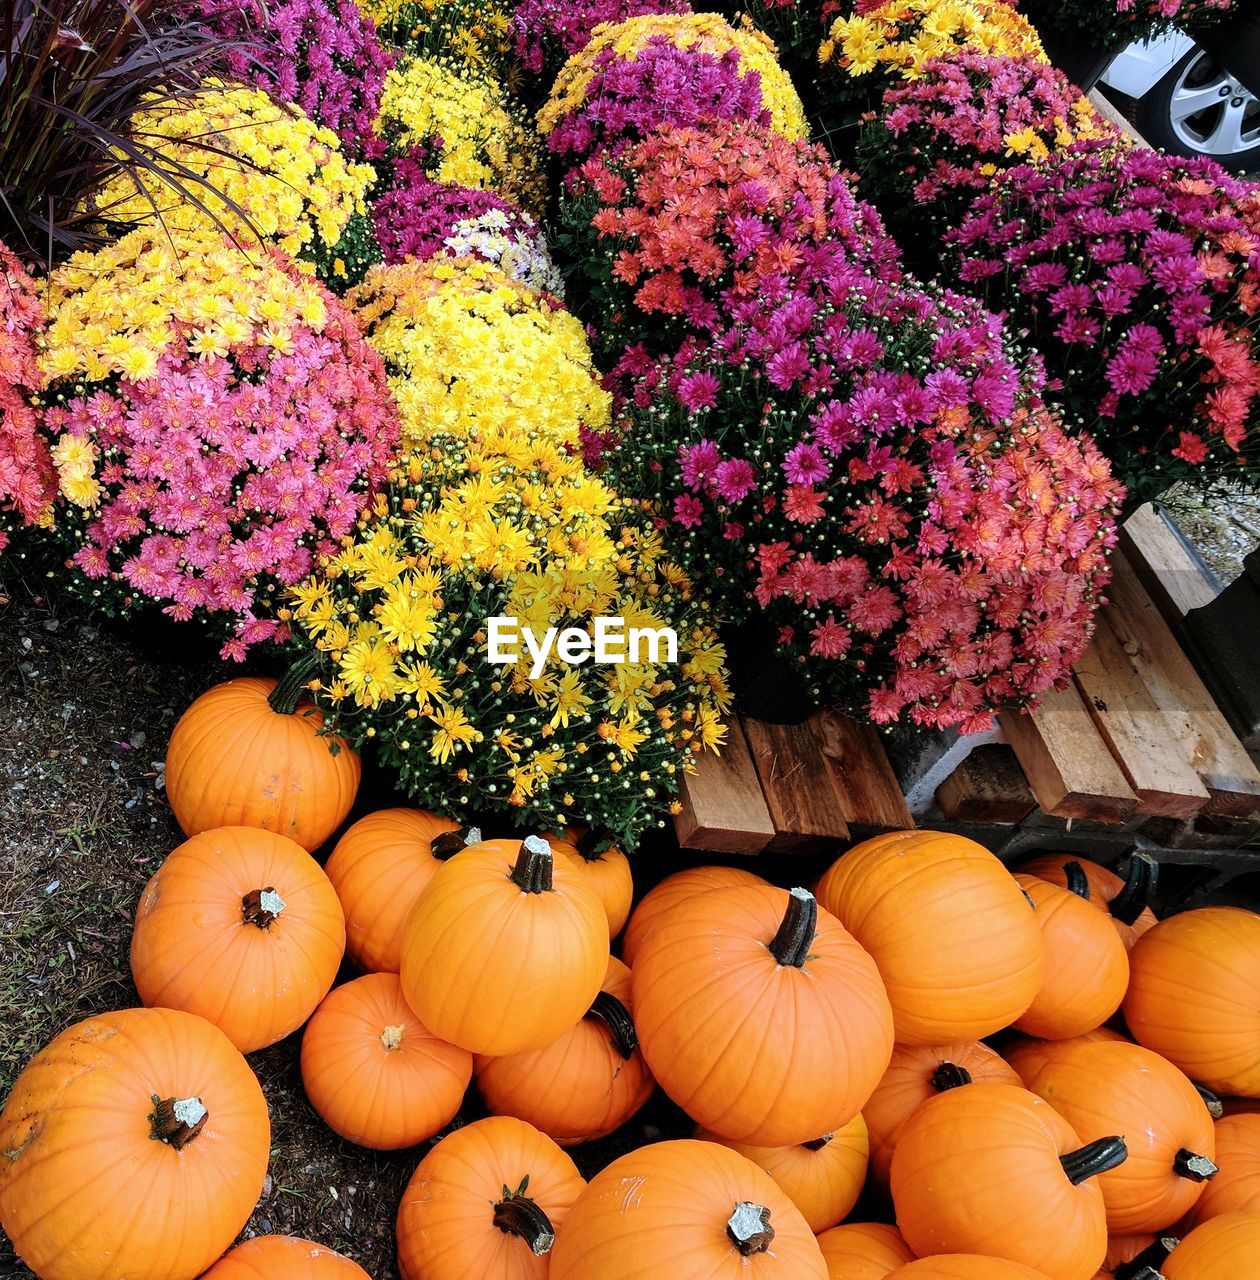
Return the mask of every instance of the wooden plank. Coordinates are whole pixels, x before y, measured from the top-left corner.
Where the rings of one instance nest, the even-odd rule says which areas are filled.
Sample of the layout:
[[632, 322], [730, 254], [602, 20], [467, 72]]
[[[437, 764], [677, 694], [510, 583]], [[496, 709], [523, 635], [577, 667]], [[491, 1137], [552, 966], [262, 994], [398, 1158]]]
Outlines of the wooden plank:
[[762, 852], [773, 838], [775, 831], [745, 736], [738, 720], [733, 717], [728, 723], [727, 739], [719, 756], [708, 752], [698, 760], [695, 773], [683, 775], [680, 791], [682, 810], [675, 819], [676, 832], [681, 845], [688, 848], [755, 855]]
[[1061, 691], [1052, 690], [1041, 696], [1038, 709], [1026, 713], [1007, 711], [998, 716], [1005, 738], [1012, 747], [1041, 809], [1055, 817], [1094, 820], [1106, 823], [1121, 823], [1136, 809], [1137, 799], [1100, 735], [1075, 686]]
[[1181, 745], [1182, 753], [1205, 786], [1210, 797], [1202, 812], [1208, 815], [1239, 818], [1260, 817], [1260, 772], [1225, 718], [1125, 557], [1113, 558], [1113, 577], [1109, 592], [1112, 601], [1101, 613], [1106, 625], [1111, 629]]
[[1212, 602], [1219, 593], [1219, 586], [1206, 568], [1193, 554], [1162, 512], [1148, 502], [1134, 512], [1121, 527], [1120, 546], [1167, 623], [1175, 628], [1187, 613]]
[[850, 839], [840, 796], [825, 762], [811, 722], [793, 725], [779, 725], [744, 717], [741, 722], [776, 833], [765, 852], [818, 852]]
[[883, 831], [912, 829], [915, 825], [876, 728], [856, 721], [835, 711], [822, 711], [812, 721], [824, 761], [840, 798], [843, 814], [853, 836], [863, 836]]
[[1144, 149], [1152, 149], [1151, 145], [1122, 111], [1101, 91], [1096, 87], [1087, 94], [1089, 101], [1101, 117], [1126, 136], [1138, 147]]
[[936, 791], [936, 802], [945, 818], [954, 822], [971, 822], [1013, 824], [1023, 821], [1037, 804], [1011, 747], [1003, 743], [977, 746]]
[[1138, 812], [1171, 817], [1188, 817], [1203, 807], [1209, 799], [1206, 789], [1182, 752], [1171, 728], [1109, 625], [1099, 625], [1089, 649], [1074, 667], [1074, 677], [1088, 711], [1138, 799]]

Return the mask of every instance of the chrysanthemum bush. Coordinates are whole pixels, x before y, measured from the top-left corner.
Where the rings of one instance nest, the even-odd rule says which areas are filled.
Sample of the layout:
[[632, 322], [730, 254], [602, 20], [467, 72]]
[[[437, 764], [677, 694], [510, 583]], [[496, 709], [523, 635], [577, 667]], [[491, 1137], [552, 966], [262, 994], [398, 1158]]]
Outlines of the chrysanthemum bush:
[[1060, 33], [1080, 43], [1092, 43], [1119, 48], [1131, 42], [1146, 39], [1175, 25], [1184, 29], [1213, 22], [1242, 11], [1244, 0], [1021, 0], [1021, 7], [1039, 28]]
[[1124, 154], [1079, 143], [1042, 166], [1012, 169], [1000, 189], [978, 199], [966, 221], [946, 236], [955, 277], [1002, 308], [1028, 330], [1062, 388], [1059, 394], [1072, 420], [1091, 428], [1136, 502], [1157, 495], [1178, 479], [1202, 486], [1227, 477], [1255, 485], [1260, 478], [1260, 364], [1257, 359], [1257, 315], [1260, 310], [1260, 204], [1253, 189], [1206, 160], [1185, 160], [1139, 149]]
[[[353, 538], [308, 581], [290, 593], [292, 626], [318, 660], [312, 686], [336, 728], [360, 746], [368, 742], [418, 803], [446, 812], [503, 813], [536, 827], [578, 823], [605, 832], [631, 849], [646, 830], [663, 824], [681, 774], [702, 750], [720, 745], [727, 694], [722, 674], [723, 654], [685, 571], [671, 561], [650, 518], [588, 473], [570, 452], [516, 427], [477, 439], [435, 438], [398, 469]], [[487, 621], [512, 616], [541, 636], [551, 626], [594, 632], [596, 617], [621, 617], [628, 627], [676, 629], [677, 664], [663, 651], [634, 663], [569, 665], [553, 654], [537, 677], [525, 652], [514, 666], [489, 662]]]
[[580, 52], [589, 42], [596, 27], [606, 23], [615, 24], [639, 16], [684, 13], [691, 11], [687, 0], [520, 0], [512, 16], [513, 55], [521, 69], [531, 75], [550, 81], [569, 57]]
[[513, 0], [363, 0], [362, 9], [380, 28], [383, 37], [393, 45], [424, 56], [441, 56], [460, 66], [476, 70], [503, 69], [511, 59]]
[[342, 303], [276, 255], [246, 255], [219, 235], [140, 229], [102, 251], [78, 254], [54, 273], [47, 285], [49, 320], [41, 359], [45, 416], [62, 498], [54, 532], [78, 590], [108, 612], [123, 615], [159, 606], [176, 621], [201, 617], [227, 636], [223, 656], [240, 659], [249, 645], [284, 634], [274, 615], [276, 590], [299, 581], [350, 531], [399, 448], [398, 422], [379, 357], [367, 346]]

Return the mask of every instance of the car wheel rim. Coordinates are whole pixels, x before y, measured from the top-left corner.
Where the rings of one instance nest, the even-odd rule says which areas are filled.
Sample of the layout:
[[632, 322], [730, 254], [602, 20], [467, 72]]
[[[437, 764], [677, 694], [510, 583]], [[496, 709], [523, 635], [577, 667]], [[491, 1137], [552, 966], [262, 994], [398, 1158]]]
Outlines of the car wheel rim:
[[1170, 123], [1175, 136], [1187, 149], [1211, 155], [1228, 156], [1260, 146], [1260, 101], [1243, 87], [1206, 53], [1200, 52], [1186, 67], [1173, 88], [1169, 107]]

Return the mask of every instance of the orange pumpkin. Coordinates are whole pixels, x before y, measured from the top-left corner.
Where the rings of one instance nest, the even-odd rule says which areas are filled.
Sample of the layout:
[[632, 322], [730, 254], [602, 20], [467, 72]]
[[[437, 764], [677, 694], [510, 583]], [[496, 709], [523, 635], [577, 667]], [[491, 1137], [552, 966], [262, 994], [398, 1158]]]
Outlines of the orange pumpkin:
[[750, 1160], [720, 1145], [683, 1139], [646, 1146], [617, 1159], [595, 1176], [574, 1206], [558, 1238], [551, 1262], [550, 1280], [638, 1280], [651, 1275], [667, 1275], [673, 1280], [740, 1280], [750, 1276], [796, 1280], [829, 1280], [820, 1250], [803, 1217], [774, 1180]]
[[1020, 1084], [1020, 1076], [996, 1052], [977, 1040], [937, 1046], [896, 1045], [887, 1071], [861, 1111], [870, 1136], [872, 1170], [881, 1181], [887, 1182], [893, 1151], [902, 1128], [909, 1117], [927, 1099], [950, 1088], [973, 1083], [993, 1083]]
[[325, 1280], [370, 1280], [367, 1273], [350, 1259], [306, 1239], [275, 1235], [266, 1235], [252, 1238], [233, 1249], [205, 1274], [202, 1280]]
[[555, 1143], [525, 1122], [509, 1117], [490, 1117], [454, 1131], [433, 1147], [418, 1166], [403, 1195], [397, 1221], [398, 1266], [404, 1280], [547, 1280], [556, 1231], [560, 1228], [585, 1185], [573, 1162]]
[[765, 1148], [732, 1142], [702, 1129], [695, 1133], [696, 1138], [726, 1146], [751, 1160], [771, 1176], [804, 1216], [812, 1231], [818, 1233], [836, 1224], [852, 1210], [864, 1186], [869, 1152], [866, 1126], [860, 1113], [841, 1129], [810, 1142], [787, 1147]]
[[898, 1043], [933, 1044], [981, 1038], [1009, 1025], [1029, 1007], [1042, 982], [1042, 940], [1035, 913], [1003, 864], [984, 847], [961, 837], [925, 831], [901, 831], [879, 836], [853, 847], [826, 872], [817, 886], [818, 899], [873, 956], [889, 993]]
[[615, 957], [610, 957], [602, 989], [584, 1018], [553, 1043], [537, 1051], [497, 1058], [481, 1057], [476, 1060], [477, 1086], [490, 1113], [513, 1115], [534, 1125], [563, 1146], [602, 1138], [624, 1124], [649, 1100], [655, 1084], [639, 1049], [632, 1013], [631, 971]]
[[1115, 1133], [1125, 1134], [1129, 1156], [1123, 1164], [1097, 1178], [1106, 1206], [1109, 1231], [1117, 1235], [1160, 1231], [1179, 1221], [1199, 1199], [1205, 1184], [1217, 1174], [1213, 1121], [1192, 1083], [1168, 1061], [1137, 1045], [1098, 1042], [1068, 1046], [1051, 1056], [1027, 1086], [1046, 1101], [1065, 1119], [1084, 1143]]
[[1163, 1273], [1167, 1280], [1251, 1280], [1260, 1274], [1260, 1213], [1232, 1212], [1215, 1217], [1197, 1227], [1182, 1239], [1163, 1266]]
[[890, 1273], [887, 1280], [1049, 1280], [1045, 1273], [1017, 1263], [982, 1255], [955, 1254], [920, 1259]]
[[260, 677], [241, 677], [216, 685], [193, 702], [175, 726], [166, 754], [165, 789], [179, 826], [187, 836], [223, 826], [254, 826], [291, 838], [310, 852], [323, 844], [348, 815], [359, 787], [361, 769], [358, 756], [341, 737], [325, 733], [322, 712], [303, 696], [301, 668], [280, 682]]
[[1157, 885], [1158, 865], [1149, 855], [1139, 852], [1131, 855], [1125, 880], [1099, 864], [1072, 854], [1052, 854], [1042, 855], [1020, 865], [1018, 871], [1047, 881], [1073, 892], [1107, 914], [1127, 950], [1131, 950], [1136, 940], [1156, 924], [1158, 920], [1148, 905]]
[[567, 858], [554, 859], [546, 840], [531, 836], [523, 841], [493, 840], [470, 846], [437, 870], [421, 894], [405, 930], [400, 974], [405, 999], [434, 1034], [475, 1054], [502, 1056], [546, 1048], [581, 1020], [599, 992], [610, 959], [607, 919], [598, 897]]
[[731, 1140], [761, 1146], [789, 1146], [841, 1129], [857, 1114], [886, 1068], [892, 1049], [892, 1015], [873, 960], [805, 890], [752, 886], [712, 890], [679, 903], [643, 941], [632, 975], [636, 1023], [647, 1064], [668, 1095], [700, 1125]]
[[986, 1084], [950, 1090], [924, 1102], [905, 1124], [892, 1159], [891, 1188], [900, 1231], [918, 1256], [977, 1251], [1042, 1270], [1053, 1280], [1092, 1280], [1105, 1255], [1107, 1240], [1105, 1208], [1097, 1176], [1124, 1161], [1125, 1145], [1119, 1137], [1084, 1145], [1063, 1117], [1039, 1097], [1012, 1085]]
[[1131, 954], [1131, 982], [1124, 1006], [1125, 1019], [1135, 1039], [1174, 1063], [1190, 1077], [1218, 1093], [1260, 1098], [1260, 1001], [1256, 997], [1260, 960], [1260, 914], [1237, 908], [1211, 907], [1188, 911], [1162, 921], [1139, 940]]
[[403, 931], [420, 894], [440, 864], [463, 846], [462, 829], [451, 821], [418, 809], [392, 808], [370, 813], [350, 826], [337, 843], [324, 868], [336, 891], [346, 918], [348, 959], [366, 972], [400, 972]]
[[828, 1280], [883, 1280], [889, 1273], [915, 1258], [896, 1227], [875, 1223], [843, 1224], [818, 1235], [818, 1243], [828, 1269]]
[[1235, 1114], [1219, 1119], [1214, 1126], [1215, 1160], [1220, 1169], [1218, 1175], [1204, 1187], [1202, 1194], [1191, 1210], [1188, 1219], [1189, 1225], [1194, 1226], [1228, 1212], [1260, 1213], [1260, 1114]]
[[1158, 1271], [1176, 1243], [1175, 1237], [1158, 1238], [1149, 1234], [1114, 1236], [1109, 1238], [1106, 1257], [1094, 1280], [1160, 1280]]
[[307, 1026], [302, 1040], [301, 1069], [307, 1097], [324, 1122], [343, 1138], [366, 1147], [389, 1151], [412, 1146], [433, 1136], [454, 1119], [472, 1076], [472, 1055], [433, 1036], [405, 1003], [397, 974], [369, 974], [334, 989], [318, 1007]]
[[569, 828], [563, 839], [553, 836], [547, 837], [554, 851], [566, 855], [585, 875], [588, 883], [602, 903], [607, 916], [610, 938], [615, 938], [625, 926], [630, 914], [634, 890], [631, 864], [625, 853], [583, 828]]
[[200, 1017], [168, 1009], [130, 1009], [94, 1016], [63, 1031], [32, 1059], [15, 1082], [0, 1118], [0, 1222], [16, 1253], [44, 1280], [191, 1280], [222, 1254], [247, 1221], [263, 1186], [270, 1145], [270, 1125], [262, 1091], [250, 1068], [222, 1032]]
[[1132, 1042], [1123, 1035], [1106, 1027], [1099, 1027], [1071, 1039], [1054, 1041], [1028, 1036], [1020, 1037], [1007, 1045], [1001, 1054], [1017, 1073], [1026, 1086], [1045, 1062], [1063, 1047], [1083, 1043], [1106, 1042], [1127, 1044]]
[[1031, 1005], [1013, 1024], [1018, 1030], [1050, 1040], [1068, 1039], [1095, 1029], [1115, 1013], [1124, 998], [1128, 984], [1129, 968], [1125, 947], [1104, 915], [1078, 896], [1034, 876], [1019, 875], [1014, 878], [1033, 901], [1042, 935], [1045, 961], [1042, 982]]
[[719, 888], [766, 884], [763, 878], [740, 868], [716, 866], [702, 866], [683, 870], [668, 877], [650, 891], [633, 910], [621, 942], [621, 955], [625, 963], [633, 968], [639, 946], [650, 931], [673, 907], [696, 894]]
[[149, 881], [139, 902], [131, 946], [131, 968], [143, 1004], [182, 1009], [213, 1021], [244, 1054], [275, 1043], [302, 1025], [332, 986], [345, 948], [344, 918], [334, 890], [318, 864], [294, 840], [255, 828], [227, 827], [197, 834], [173, 851]]

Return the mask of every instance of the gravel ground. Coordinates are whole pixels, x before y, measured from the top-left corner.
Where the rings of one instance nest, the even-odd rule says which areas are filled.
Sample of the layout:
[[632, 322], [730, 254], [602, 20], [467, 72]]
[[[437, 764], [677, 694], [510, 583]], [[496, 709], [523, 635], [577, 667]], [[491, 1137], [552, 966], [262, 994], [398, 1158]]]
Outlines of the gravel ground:
[[1194, 544], [1205, 561], [1225, 586], [1241, 573], [1244, 558], [1260, 545], [1260, 494], [1235, 493], [1206, 500], [1190, 491], [1178, 487], [1165, 496], [1165, 504], [1169, 513]]

